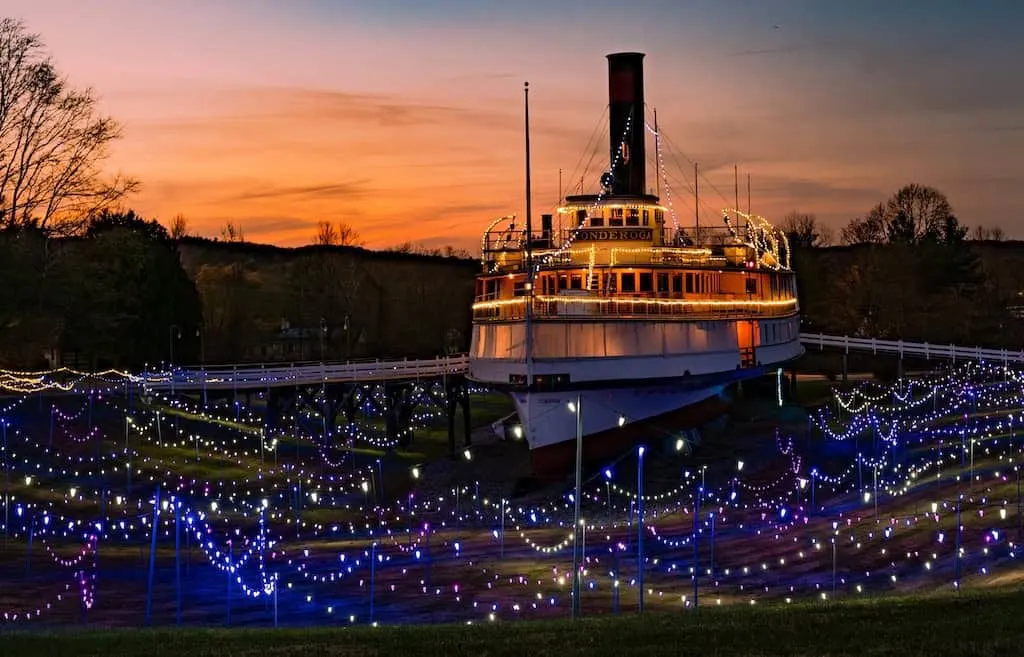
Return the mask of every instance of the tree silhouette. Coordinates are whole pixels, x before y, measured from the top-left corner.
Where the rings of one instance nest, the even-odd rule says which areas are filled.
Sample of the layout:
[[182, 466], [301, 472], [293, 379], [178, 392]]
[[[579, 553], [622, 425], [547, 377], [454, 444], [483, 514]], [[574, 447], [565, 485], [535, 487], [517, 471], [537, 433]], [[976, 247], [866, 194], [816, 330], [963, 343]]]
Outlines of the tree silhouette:
[[781, 221], [778, 228], [785, 233], [791, 246], [795, 248], [811, 248], [829, 246], [833, 236], [831, 228], [818, 222], [815, 215], [794, 210], [787, 214]]
[[865, 216], [852, 219], [841, 231], [841, 242], [846, 245], [861, 244], [879, 244], [887, 241], [885, 211], [883, 204], [877, 204]]
[[842, 241], [846, 244], [884, 243], [912, 244], [933, 243], [952, 244], [962, 242], [966, 234], [966, 228], [956, 219], [946, 195], [933, 187], [912, 183], [899, 188], [886, 202], [875, 205], [864, 217], [852, 219], [842, 231]]
[[224, 225], [221, 230], [221, 238], [227, 242], [240, 243], [245, 241], [244, 233], [240, 224], [236, 225], [234, 222], [229, 220]]
[[190, 232], [188, 221], [182, 214], [177, 214], [172, 219], [169, 231], [171, 238], [177, 240], [188, 236]]
[[339, 222], [335, 225], [327, 221], [320, 221], [317, 225], [317, 231], [313, 242], [318, 245], [359, 246], [363, 244], [358, 232], [351, 226], [343, 222]]
[[0, 19], [0, 226], [36, 226], [47, 232], [73, 233], [81, 228], [84, 217], [115, 204], [138, 186], [134, 179], [118, 177], [108, 180], [101, 177], [100, 165], [108, 157], [110, 144], [120, 137], [120, 125], [112, 119], [98, 114], [97, 100], [92, 90], [74, 90], [56, 69], [39, 36], [28, 32], [20, 20]]

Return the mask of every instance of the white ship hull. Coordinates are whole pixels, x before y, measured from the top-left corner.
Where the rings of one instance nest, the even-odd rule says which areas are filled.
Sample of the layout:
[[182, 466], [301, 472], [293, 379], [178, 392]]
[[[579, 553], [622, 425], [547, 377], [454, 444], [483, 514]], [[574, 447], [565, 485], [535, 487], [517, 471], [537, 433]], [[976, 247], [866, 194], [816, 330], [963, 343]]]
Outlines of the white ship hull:
[[[547, 323], [535, 329], [545, 341], [535, 340], [535, 352], [550, 357], [534, 359], [529, 366], [536, 385], [525, 387], [527, 364], [521, 357], [523, 326], [514, 324], [474, 326], [474, 343], [470, 361], [470, 378], [506, 390], [516, 406], [521, 434], [530, 446], [535, 472], [542, 477], [556, 477], [571, 471], [575, 453], [576, 417], [569, 405], [581, 401], [585, 458], [590, 464], [613, 459], [638, 441], [663, 441], [673, 433], [708, 422], [727, 408], [720, 395], [729, 384], [758, 375], [801, 354], [796, 316], [759, 322], [753, 356], [745, 361], [737, 338], [738, 322], [593, 322], [582, 325]], [[567, 337], [553, 341], [550, 334], [565, 330]], [[602, 357], [586, 357], [596, 352], [606, 354]], [[625, 345], [630, 355], [619, 355]], [[561, 353], [548, 353], [557, 345]]]
[[524, 437], [529, 444], [534, 470], [539, 475], [556, 477], [570, 471], [575, 455], [575, 442], [577, 430], [575, 408], [581, 412], [585, 460], [590, 463], [613, 460], [638, 441], [660, 442], [681, 433], [682, 429], [694, 426], [722, 412], [724, 403], [706, 405], [708, 410], [686, 413], [701, 406], [701, 402], [718, 401], [727, 383], [694, 387], [681, 382], [646, 386], [615, 387], [592, 390], [547, 392], [511, 392]]
[[725, 387], [725, 383], [714, 386], [688, 389], [678, 385], [662, 385], [647, 387], [625, 387], [580, 391], [540, 392], [512, 392], [511, 396], [523, 427], [523, 434], [532, 450], [574, 439], [577, 432], [576, 415], [573, 411], [579, 399], [582, 418], [582, 434], [587, 436], [679, 410], [720, 394]]

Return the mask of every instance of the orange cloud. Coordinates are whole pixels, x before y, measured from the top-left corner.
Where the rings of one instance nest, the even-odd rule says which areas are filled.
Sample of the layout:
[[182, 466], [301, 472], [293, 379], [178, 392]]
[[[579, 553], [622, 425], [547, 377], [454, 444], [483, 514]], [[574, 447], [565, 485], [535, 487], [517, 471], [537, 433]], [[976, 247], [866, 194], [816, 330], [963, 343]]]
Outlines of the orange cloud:
[[619, 48], [646, 51], [648, 104], [657, 108], [668, 172], [660, 187], [684, 225], [693, 217], [692, 161], [702, 165], [702, 221], [716, 221], [720, 208], [733, 204], [733, 164], [741, 167], [741, 205], [745, 205], [745, 173], [752, 173], [753, 209], [771, 219], [798, 207], [838, 225], [884, 198], [902, 184], [915, 181], [942, 188], [967, 223], [1001, 223], [1011, 234], [1024, 228], [1016, 210], [1024, 200], [1017, 171], [1024, 146], [1024, 87], [1013, 85], [1016, 40], [989, 38], [966, 47], [935, 32], [939, 19], [923, 22], [906, 8], [892, 9], [883, 25], [837, 3], [800, 3], [792, 10], [744, 5], [744, 10], [652, 0], [631, 5], [589, 0], [585, 10], [570, 3], [502, 3], [468, 17], [454, 6], [409, 16], [369, 3], [275, 3], [235, 0], [184, 0], [170, 5], [111, 0], [95, 5], [69, 1], [8, 0], [7, 7], [40, 31], [75, 84], [96, 86], [106, 110], [126, 124], [110, 165], [142, 179], [144, 189], [131, 201], [138, 211], [166, 220], [181, 212], [204, 235], [215, 235], [228, 219], [242, 225], [249, 239], [292, 245], [310, 242], [320, 219], [352, 224], [372, 248], [410, 240], [475, 249], [482, 229], [493, 216], [523, 211], [522, 80], [531, 80], [534, 204], [538, 214], [556, 205], [560, 168], [566, 190], [582, 177], [590, 190], [607, 164], [608, 139], [600, 119], [606, 96], [604, 55]]

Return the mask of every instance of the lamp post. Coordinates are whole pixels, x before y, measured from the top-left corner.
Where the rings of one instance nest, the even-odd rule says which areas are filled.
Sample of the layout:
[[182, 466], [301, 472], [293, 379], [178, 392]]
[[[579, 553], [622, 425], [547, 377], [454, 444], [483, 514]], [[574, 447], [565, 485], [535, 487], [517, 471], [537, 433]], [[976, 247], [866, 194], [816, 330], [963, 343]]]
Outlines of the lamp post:
[[322, 363], [325, 359], [325, 341], [328, 331], [327, 323], [325, 318], [321, 317], [320, 322], [319, 340], [320, 344], [320, 359]]
[[832, 588], [833, 596], [835, 596], [837, 589], [837, 554], [838, 532], [838, 521], [833, 521], [832, 524], [834, 534], [832, 538]]
[[730, 502], [734, 502], [736, 498], [736, 484], [738, 480], [739, 473], [743, 471], [744, 465], [744, 461], [738, 459], [737, 464], [737, 475], [733, 477], [732, 482], [732, 488], [730, 496]]
[[874, 500], [874, 510], [875, 520], [877, 524], [878, 518], [878, 467], [876, 462], [873, 466], [874, 488], [873, 496]]
[[811, 470], [810, 475], [810, 484], [811, 488], [810, 493], [810, 497], [811, 501], [810, 506], [810, 515], [814, 514], [816, 510], [815, 499], [815, 481], [817, 472], [816, 468]]
[[174, 345], [175, 339], [180, 340], [182, 337], [180, 326], [176, 325], [171, 325], [169, 328], [169, 358], [168, 362], [169, 368], [173, 367], [174, 357]]
[[604, 474], [606, 482], [606, 490], [608, 510], [609, 520], [613, 517], [611, 494], [610, 485], [611, 487], [611, 481], [613, 474], [611, 469], [605, 469]]
[[579, 560], [580, 516], [582, 473], [582, 440], [583, 436], [582, 419], [581, 396], [578, 395], [575, 404], [570, 402], [568, 406], [570, 412], [575, 413], [576, 427], [576, 449], [575, 472], [573, 550], [572, 567], [573, 571], [572, 588], [572, 618], [578, 618], [580, 611], [580, 583]]
[[351, 344], [350, 321], [350, 317], [348, 313], [344, 314], [344, 319], [343, 328], [345, 333], [346, 345], [346, 360], [351, 360]]

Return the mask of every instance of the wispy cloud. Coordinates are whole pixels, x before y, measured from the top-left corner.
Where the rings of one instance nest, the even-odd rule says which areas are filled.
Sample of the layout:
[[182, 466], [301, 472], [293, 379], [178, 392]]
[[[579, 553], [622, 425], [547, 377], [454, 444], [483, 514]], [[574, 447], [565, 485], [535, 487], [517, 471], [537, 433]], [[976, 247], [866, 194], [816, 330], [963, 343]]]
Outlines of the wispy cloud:
[[241, 222], [249, 236], [289, 245], [308, 243], [317, 220], [347, 221], [373, 246], [428, 240], [476, 249], [480, 230], [493, 215], [521, 211], [524, 187], [522, 81], [531, 81], [534, 201], [539, 213], [555, 203], [559, 170], [570, 190], [584, 169], [589, 189], [607, 165], [608, 135], [587, 142], [606, 101], [605, 54], [619, 49], [647, 51], [647, 102], [657, 108], [676, 207], [693, 207], [685, 182], [695, 161], [724, 198], [706, 201], [731, 205], [733, 164], [752, 174], [754, 208], [771, 217], [797, 207], [836, 222], [863, 211], [905, 182], [916, 181], [941, 187], [968, 223], [1001, 218], [1009, 232], [1024, 232], [1018, 210], [1024, 201], [1018, 170], [1024, 146], [1024, 86], [1016, 83], [1024, 45], [1016, 34], [1023, 10], [1014, 3], [929, 3], [707, 0], [638, 0], [629, 6], [603, 0], [599, 11], [587, 3], [448, 1], [412, 10], [396, 4], [318, 0], [289, 4], [235, 0], [184, 0], [177, 4], [109, 0], [87, 6], [72, 0], [8, 0], [4, 7], [42, 33], [75, 83], [97, 87], [105, 111], [125, 122], [125, 139], [117, 145], [111, 165], [143, 179], [144, 191], [132, 201], [140, 212], [164, 218], [183, 212], [201, 232], [214, 235], [228, 218]]
[[217, 202], [251, 201], [258, 200], [296, 200], [312, 198], [335, 200], [355, 200], [366, 196], [370, 192], [366, 187], [367, 180], [362, 181], [306, 186], [284, 186], [255, 189], [224, 197]]

